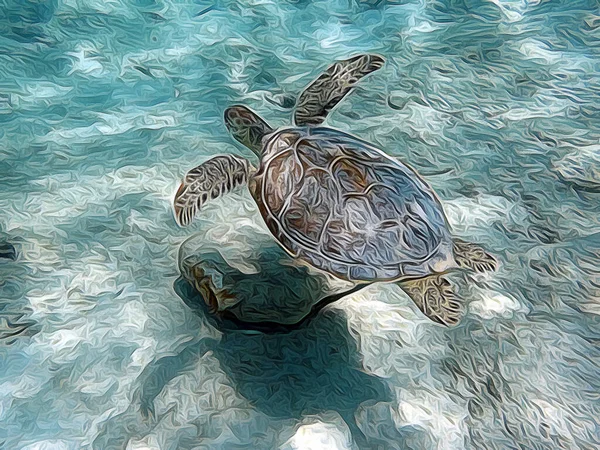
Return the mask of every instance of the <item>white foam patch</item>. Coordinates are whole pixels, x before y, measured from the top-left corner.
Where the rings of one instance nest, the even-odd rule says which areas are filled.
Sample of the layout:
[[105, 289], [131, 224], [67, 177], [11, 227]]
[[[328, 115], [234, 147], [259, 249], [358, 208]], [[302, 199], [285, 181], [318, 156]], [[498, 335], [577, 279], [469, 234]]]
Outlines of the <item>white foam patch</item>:
[[[419, 320], [414, 320], [411, 304], [407, 305], [402, 296], [402, 292], [399, 288], [392, 285], [376, 284], [355, 293], [333, 304], [332, 308], [342, 308], [351, 315], [351, 319], [356, 319], [357, 325], [364, 327], [364, 331], [394, 331], [402, 334], [409, 342], [417, 338], [416, 334], [418, 330]], [[389, 302], [380, 301], [383, 293]]]
[[405, 392], [400, 395], [401, 399], [398, 405], [397, 414], [393, 417], [398, 429], [410, 425], [422, 427], [437, 441], [437, 450], [463, 450], [465, 442], [465, 429], [464, 418], [468, 415], [462, 408], [446, 398], [442, 392], [427, 393], [426, 391], [420, 390], [416, 392]]
[[159, 444], [157, 437], [153, 433], [141, 439], [133, 439], [129, 440], [127, 445], [126, 450], [162, 450]]
[[53, 83], [45, 82], [38, 82], [36, 83], [32, 83], [25, 85], [25, 91], [29, 94], [36, 100], [46, 99], [50, 99], [62, 96], [69, 92], [73, 90], [73, 87], [65, 86], [61, 86], [57, 84]]
[[88, 261], [81, 272], [77, 273], [71, 282], [70, 289], [88, 294], [92, 296], [98, 296], [107, 292], [116, 292], [117, 288], [117, 279], [120, 274], [115, 263], [107, 261], [100, 255], [95, 256], [93, 255], [83, 259]]
[[363, 33], [360, 30], [351, 28], [343, 25], [337, 22], [327, 22], [315, 32], [315, 37], [323, 49], [331, 49], [338, 48], [348, 42], [359, 39]]
[[551, 404], [547, 401], [540, 399], [533, 399], [532, 402], [537, 409], [539, 413], [543, 418], [545, 423], [550, 429], [553, 434], [555, 434], [573, 439], [573, 437], [566, 420], [562, 405], [558, 404]]
[[100, 78], [104, 77], [110, 73], [109, 69], [104, 66], [102, 58], [98, 56], [102, 52], [90, 42], [81, 42], [75, 46], [74, 51], [65, 53], [71, 58], [71, 68], [68, 75], [72, 75], [78, 73], [89, 77]]
[[132, 210], [127, 218], [126, 223], [128, 227], [133, 230], [137, 230], [141, 231], [147, 235], [156, 232], [161, 228], [161, 224], [158, 224], [153, 220], [149, 218], [144, 214], [135, 210]]
[[250, 86], [248, 78], [246, 74], [247, 72], [247, 67], [249, 64], [249, 59], [246, 58], [235, 62], [231, 64], [229, 69], [230, 73], [230, 79], [232, 88], [236, 90], [240, 94], [247, 94], [250, 90]]
[[[403, 16], [406, 15], [408, 28], [402, 33], [412, 37], [413, 34], [428, 33], [444, 28], [444, 25], [433, 25], [426, 16], [425, 12], [427, 8], [426, 2], [418, 1], [420, 2], [409, 2], [400, 6], [395, 6], [400, 4], [393, 3], [388, 6], [392, 10], [397, 9]], [[419, 46], [420, 42], [412, 42], [413, 45]]]
[[80, 448], [78, 443], [70, 441], [55, 439], [47, 440], [38, 441], [34, 443], [21, 448], [21, 450], [74, 450]]
[[475, 197], [458, 197], [444, 202], [444, 209], [452, 228], [458, 232], [463, 233], [473, 229], [481, 229], [486, 228], [498, 221], [509, 221], [515, 223], [521, 223], [526, 219], [527, 215], [526, 211], [518, 205], [504, 197], [481, 194]]
[[151, 109], [135, 108], [130, 107], [111, 113], [96, 113], [97, 120], [91, 125], [85, 127], [67, 128], [58, 128], [39, 138], [39, 142], [52, 142], [63, 143], [66, 139], [73, 143], [80, 142], [87, 142], [99, 136], [105, 136], [122, 134], [135, 129], [149, 129], [156, 130], [177, 127], [190, 113], [185, 114], [172, 111], [160, 111]]
[[548, 45], [538, 40], [531, 38], [526, 38], [520, 43], [518, 50], [522, 55], [529, 59], [537, 60], [550, 65], [560, 62], [562, 58], [563, 52], [553, 50], [552, 51]]
[[495, 293], [490, 291], [485, 291], [479, 294], [481, 295], [479, 299], [470, 303], [469, 308], [470, 312], [484, 319], [491, 319], [497, 317], [509, 318], [516, 312], [527, 312], [527, 309], [517, 300], [507, 295], [499, 293]]
[[392, 284], [377, 283], [353, 294], [331, 305], [330, 308], [338, 308], [343, 310], [348, 319], [352, 334], [356, 335], [363, 368], [366, 372], [382, 378], [404, 377], [410, 374], [418, 377], [423, 367], [414, 367], [407, 371], [403, 365], [398, 366], [398, 362], [407, 360], [423, 362], [444, 357], [447, 349], [445, 343], [440, 337], [441, 327], [433, 323], [421, 313], [408, 296], [398, 287]]
[[521, 0], [516, 1], [514, 0], [489, 0], [493, 3], [498, 6], [509, 22], [516, 22], [520, 21], [525, 13], [528, 3], [527, 1]]
[[10, 400], [15, 399], [25, 399], [33, 397], [42, 390], [42, 383], [40, 383], [40, 378], [38, 374], [31, 374], [25, 373], [16, 380], [3, 383], [0, 386], [0, 392], [3, 402], [9, 403]]
[[64, 363], [77, 357], [76, 353], [74, 351], [79, 344], [87, 340], [89, 335], [90, 327], [83, 326], [77, 329], [61, 329], [44, 335], [44, 342], [43, 346], [48, 349], [46, 353], [52, 355], [54, 361], [60, 363]]
[[573, 148], [571, 152], [558, 161], [554, 163], [555, 170], [564, 178], [574, 182], [600, 186], [600, 144], [596, 144], [577, 148]]
[[44, 289], [33, 288], [27, 294], [27, 298], [32, 311], [31, 316], [34, 318], [40, 318], [52, 314], [72, 313], [76, 311], [84, 313], [74, 305], [72, 305], [70, 300], [74, 293], [65, 287], [67, 275], [64, 271], [59, 272], [57, 271], [52, 274], [60, 280], [62, 285], [60, 288], [49, 291], [48, 288]]
[[317, 421], [318, 422], [300, 426], [292, 438], [280, 447], [281, 450], [348, 450], [352, 449], [352, 441], [349, 435], [349, 429], [341, 430], [334, 424]]
[[600, 296], [595, 296], [590, 298], [588, 298], [586, 303], [581, 303], [579, 306], [580, 309], [585, 312], [589, 314], [594, 314], [600, 316]]
[[48, 105], [65, 96], [74, 89], [73, 87], [60, 85], [55, 83], [44, 81], [37, 82], [29, 82], [22, 85], [18, 91], [10, 93], [11, 105], [14, 107], [26, 107], [37, 104]]
[[438, 26], [434, 26], [430, 21], [424, 20], [419, 22], [416, 26], [410, 28], [411, 33], [412, 32], [423, 33], [430, 33], [441, 29], [444, 27]]
[[567, 101], [554, 100], [545, 105], [540, 102], [539, 106], [529, 105], [526, 107], [518, 107], [512, 108], [508, 111], [497, 116], [498, 119], [503, 119], [511, 121], [520, 121], [528, 119], [543, 118], [547, 118], [562, 114], [571, 104]]
[[[27, 242], [22, 244], [21, 249], [21, 257], [23, 261], [35, 264], [41, 269], [48, 271], [60, 264], [62, 260], [60, 251], [50, 243], [48, 238], [44, 240], [40, 237], [38, 238], [28, 237]], [[19, 228], [15, 222], [9, 221], [6, 228], [9, 231], [16, 228]]]
[[402, 110], [380, 117], [377, 126], [377, 131], [382, 132], [393, 133], [400, 129], [414, 137], [419, 139], [431, 145], [440, 145], [444, 137], [446, 128], [451, 126], [451, 116], [428, 106], [416, 102], [411, 99], [404, 106]]
[[117, 13], [122, 14], [127, 11], [120, 0], [61, 0], [60, 4], [63, 9], [70, 10], [68, 9], [74, 10], [79, 13], [87, 13], [91, 11], [103, 14], [113, 14]]

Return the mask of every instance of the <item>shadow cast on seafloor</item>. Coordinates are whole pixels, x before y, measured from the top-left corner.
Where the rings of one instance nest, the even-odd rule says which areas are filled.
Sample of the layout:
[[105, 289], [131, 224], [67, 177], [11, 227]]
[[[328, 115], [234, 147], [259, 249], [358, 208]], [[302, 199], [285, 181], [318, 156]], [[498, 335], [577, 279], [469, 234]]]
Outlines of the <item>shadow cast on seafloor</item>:
[[210, 314], [202, 297], [185, 279], [179, 278], [174, 285], [175, 291], [195, 314], [204, 317], [223, 334], [221, 339], [205, 339], [189, 345], [176, 355], [161, 358], [146, 368], [141, 377], [142, 383], [137, 397], [142, 412], [146, 412], [146, 417], [152, 416], [154, 400], [170, 380], [191, 370], [193, 366], [207, 351], [211, 351], [237, 392], [251, 403], [257, 410], [274, 419], [291, 419], [300, 420], [304, 417], [334, 410], [342, 417], [349, 429], [355, 442], [362, 448], [368, 444], [368, 440], [356, 424], [355, 414], [360, 405], [367, 402], [389, 401], [391, 394], [385, 382], [361, 370], [360, 356], [355, 342], [349, 332], [346, 320], [338, 311], [322, 310], [324, 306], [340, 297], [328, 298], [299, 323], [291, 326], [281, 326], [267, 322], [248, 324], [235, 318], [219, 317]]

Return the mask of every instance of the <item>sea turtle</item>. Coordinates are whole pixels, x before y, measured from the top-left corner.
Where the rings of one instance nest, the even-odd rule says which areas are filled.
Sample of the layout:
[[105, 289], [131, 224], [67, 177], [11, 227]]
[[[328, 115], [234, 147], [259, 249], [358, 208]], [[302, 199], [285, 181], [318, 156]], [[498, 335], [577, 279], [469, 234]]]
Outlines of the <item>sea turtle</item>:
[[225, 124], [234, 138], [254, 152], [260, 159], [258, 170], [246, 159], [233, 155], [216, 156], [188, 172], [174, 199], [176, 221], [183, 226], [188, 225], [202, 205], [239, 185], [247, 184], [267, 226], [282, 247], [294, 258], [342, 279], [365, 284], [384, 281], [398, 283], [426, 316], [439, 323], [451, 326], [459, 321], [461, 304], [444, 274], [458, 268], [482, 271], [495, 269], [495, 259], [478, 245], [452, 238], [442, 205], [430, 186], [411, 168], [357, 137], [322, 125], [327, 115], [352, 89], [360, 79], [383, 66], [385, 59], [376, 55], [360, 55], [333, 64], [300, 94], [295, 111], [295, 126], [275, 130], [248, 108], [239, 105], [230, 107], [224, 113]]

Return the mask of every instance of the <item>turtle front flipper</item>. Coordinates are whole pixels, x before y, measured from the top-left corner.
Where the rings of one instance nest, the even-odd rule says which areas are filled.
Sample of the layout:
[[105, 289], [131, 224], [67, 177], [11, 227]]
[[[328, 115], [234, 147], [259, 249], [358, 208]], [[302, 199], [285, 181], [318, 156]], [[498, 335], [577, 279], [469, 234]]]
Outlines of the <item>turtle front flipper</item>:
[[174, 211], [176, 220], [180, 226], [185, 226], [190, 223], [199, 209], [210, 199], [214, 199], [238, 186], [246, 183], [253, 168], [246, 159], [233, 155], [215, 156], [187, 173], [174, 198]]
[[261, 156], [262, 146], [262, 137], [274, 131], [269, 125], [255, 113], [246, 107], [241, 105], [237, 105], [226, 109], [224, 115], [225, 122], [228, 129], [231, 132], [235, 139], [253, 151], [257, 156]]
[[471, 270], [477, 272], [494, 271], [497, 267], [497, 262], [495, 258], [479, 245], [458, 239], [454, 239], [454, 256], [459, 267]]
[[327, 70], [303, 91], [298, 100], [294, 119], [297, 126], [318, 125], [324, 121], [327, 115], [350, 91], [360, 79], [383, 66], [385, 60], [377, 55], [360, 55], [343, 61], [339, 61], [330, 66]]
[[461, 304], [450, 283], [444, 276], [435, 275], [415, 280], [407, 281], [398, 283], [403, 290], [408, 294], [420, 310], [430, 319], [436, 322], [447, 326], [451, 326], [455, 325], [459, 322], [462, 310]]

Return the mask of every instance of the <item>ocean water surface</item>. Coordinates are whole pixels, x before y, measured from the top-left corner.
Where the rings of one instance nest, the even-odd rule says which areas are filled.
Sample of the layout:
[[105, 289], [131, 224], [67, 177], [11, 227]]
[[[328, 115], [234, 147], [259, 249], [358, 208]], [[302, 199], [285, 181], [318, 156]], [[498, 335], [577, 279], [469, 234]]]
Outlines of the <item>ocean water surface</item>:
[[[0, 449], [26, 449], [556, 449], [600, 449], [600, 6], [595, 0], [407, 0], [403, 1], [217, 0], [0, 0]], [[290, 123], [295, 96], [331, 62], [366, 52], [384, 55], [387, 65], [364, 80], [327, 119], [327, 124], [372, 142], [417, 169], [438, 192], [456, 236], [480, 243], [498, 256], [498, 272], [456, 278], [468, 310], [459, 327], [443, 328], [426, 319], [397, 286], [376, 284], [328, 307], [305, 327], [286, 334], [251, 334], [222, 329], [204, 310], [190, 307], [190, 288], [178, 280], [178, 246], [194, 233], [238, 221], [264, 227], [251, 197], [243, 189], [215, 202], [191, 228], [179, 229], [173, 218], [171, 201], [184, 172], [215, 154], [229, 153], [254, 158], [230, 137], [221, 118], [225, 107], [238, 102], [247, 105], [278, 127]]]

